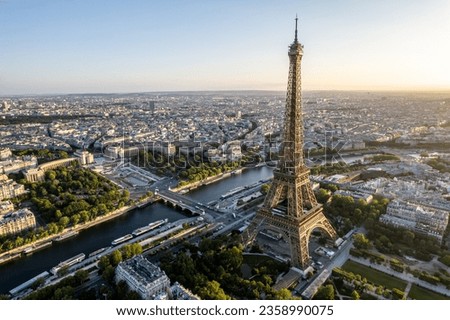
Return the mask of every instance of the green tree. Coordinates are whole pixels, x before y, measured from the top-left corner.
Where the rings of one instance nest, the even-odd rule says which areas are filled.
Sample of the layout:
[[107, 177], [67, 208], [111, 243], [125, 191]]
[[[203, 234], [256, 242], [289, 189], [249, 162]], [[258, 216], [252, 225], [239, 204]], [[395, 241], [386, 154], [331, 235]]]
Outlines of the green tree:
[[230, 296], [226, 295], [222, 288], [220, 287], [220, 283], [214, 280], [212, 281], [208, 281], [205, 287], [201, 288], [198, 293], [200, 297], [204, 300], [230, 300]]
[[263, 184], [261, 187], [261, 193], [263, 194], [267, 194], [268, 190], [269, 192], [270, 186], [269, 184]]
[[278, 300], [292, 300], [293, 298], [291, 293], [292, 292], [285, 288], [278, 290], [275, 294], [274, 298]]
[[357, 233], [353, 235], [353, 242], [354, 246], [358, 249], [369, 249], [370, 247], [370, 243], [369, 239], [366, 238], [364, 234], [360, 233]]
[[64, 286], [64, 287], [56, 289], [54, 293], [53, 298], [55, 300], [73, 300], [74, 296], [74, 289], [70, 286]]
[[68, 223], [69, 225], [70, 220], [71, 219], [66, 216], [64, 216], [60, 218], [58, 224], [63, 228], [67, 227]]
[[106, 269], [108, 265], [109, 266], [110, 265], [110, 261], [108, 256], [102, 256], [99, 261], [98, 265], [100, 270], [102, 271]]
[[72, 225], [76, 226], [74, 225], [76, 225], [80, 222], [81, 216], [79, 214], [75, 214], [70, 218]]
[[402, 237], [404, 242], [406, 243], [411, 247], [412, 247], [414, 243], [415, 235], [414, 233], [408, 230], [405, 230], [403, 233]]
[[227, 270], [233, 272], [238, 272], [241, 266], [243, 259], [242, 252], [243, 251], [238, 248], [235, 246], [230, 249], [223, 251], [220, 255], [221, 261], [220, 265], [224, 267]]
[[360, 298], [360, 294], [357, 292], [359, 291], [353, 290], [351, 294], [353, 300], [359, 300]]
[[62, 277], [68, 274], [69, 268], [68, 266], [64, 266], [62, 267], [57, 271], [57, 275], [60, 277]]
[[117, 250], [116, 250], [114, 251], [113, 251], [110, 257], [110, 261], [112, 266], [117, 266], [121, 261], [122, 263], [122, 255], [121, 251]]
[[111, 266], [113, 265], [108, 265], [105, 270], [104, 270], [102, 274], [102, 278], [109, 283], [111, 283], [114, 281], [115, 271], [115, 267]]
[[75, 273], [74, 277], [77, 283], [80, 284], [86, 281], [89, 277], [89, 272], [87, 270], [82, 269], [80, 270], [79, 270]]
[[439, 261], [440, 261], [449, 267], [450, 267], [450, 254], [448, 255], [446, 255], [439, 259]]
[[317, 199], [318, 202], [323, 204], [327, 202], [331, 196], [329, 191], [323, 188], [320, 188], [317, 193], [316, 195]]
[[334, 300], [335, 296], [334, 288], [332, 284], [327, 284], [329, 285], [321, 286], [317, 292], [314, 297], [315, 300]]

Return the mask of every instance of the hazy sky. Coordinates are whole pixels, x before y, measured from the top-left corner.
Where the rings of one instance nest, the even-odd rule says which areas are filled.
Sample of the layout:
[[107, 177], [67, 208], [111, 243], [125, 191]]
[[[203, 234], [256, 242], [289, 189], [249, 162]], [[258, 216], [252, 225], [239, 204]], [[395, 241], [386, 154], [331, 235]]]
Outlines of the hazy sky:
[[450, 0], [444, 0], [170, 0], [0, 0], [0, 94], [66, 93], [79, 92], [128, 92], [174, 90], [217, 90], [254, 89], [285, 90], [288, 70], [287, 48], [293, 39], [295, 13], [299, 15], [299, 38], [304, 47], [303, 70], [303, 89], [352, 89], [371, 90], [394, 89], [450, 89]]

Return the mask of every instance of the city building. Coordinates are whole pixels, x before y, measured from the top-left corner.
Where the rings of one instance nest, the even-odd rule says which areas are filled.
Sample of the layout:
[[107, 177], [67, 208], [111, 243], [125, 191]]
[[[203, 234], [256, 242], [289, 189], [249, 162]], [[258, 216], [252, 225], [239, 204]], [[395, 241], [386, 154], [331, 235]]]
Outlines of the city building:
[[11, 157], [12, 155], [12, 153], [10, 149], [8, 148], [0, 148], [0, 160], [5, 160]]
[[2, 108], [3, 112], [8, 112], [9, 108], [9, 105], [7, 101], [3, 101], [2, 104]]
[[4, 235], [15, 234], [19, 233], [25, 230], [35, 228], [36, 226], [36, 222], [34, 214], [30, 210], [25, 208], [5, 215], [0, 218], [0, 236]]
[[61, 159], [45, 163], [40, 165], [36, 168], [30, 169], [22, 172], [28, 182], [37, 182], [44, 181], [45, 179], [45, 172], [56, 168], [64, 166], [67, 167], [75, 161], [77, 161], [77, 158], [68, 158], [64, 159]]
[[[30, 156], [16, 157], [10, 156], [4, 160], [0, 161], [0, 173], [2, 173], [7, 174], [21, 172], [19, 171], [37, 167], [38, 163], [37, 158], [34, 156]], [[3, 153], [6, 155], [7, 151]]]
[[8, 200], [9, 201], [4, 201], [0, 202], [0, 217], [13, 211], [14, 210], [14, 206], [12, 202]]
[[400, 227], [411, 230], [418, 233], [437, 238], [441, 242], [449, 220], [449, 212], [409, 202], [396, 200], [389, 203], [385, 214], [380, 217], [380, 221], [387, 224], [397, 227]]
[[150, 262], [141, 255], [138, 255], [119, 264], [116, 269], [116, 282], [122, 281], [122, 280], [126, 282], [131, 290], [135, 291], [144, 299], [153, 299], [161, 294], [165, 294], [170, 285], [170, 280], [165, 273], [158, 267]]
[[45, 180], [45, 172], [39, 168], [32, 168], [34, 169], [30, 169], [23, 172], [25, 179], [29, 182], [40, 182]]
[[77, 150], [74, 154], [74, 156], [78, 158], [79, 163], [82, 165], [86, 165], [94, 163], [94, 158], [93, 154], [87, 151], [83, 150]]
[[26, 191], [23, 185], [17, 183], [11, 179], [10, 179], [4, 174], [0, 174], [0, 200], [13, 198], [21, 195], [25, 193]]
[[154, 142], [148, 144], [148, 151], [151, 152], [157, 152], [162, 154], [166, 156], [174, 156], [176, 152], [176, 148], [175, 145], [169, 142]]
[[366, 203], [371, 203], [373, 199], [373, 195], [367, 193], [356, 191], [341, 190], [337, 190], [334, 194], [344, 196], [349, 196], [351, 197], [356, 201], [363, 199]]
[[155, 300], [200, 300], [200, 298], [192, 293], [192, 292], [184, 287], [179, 283], [175, 282], [165, 293], [161, 293], [161, 294], [155, 297]]

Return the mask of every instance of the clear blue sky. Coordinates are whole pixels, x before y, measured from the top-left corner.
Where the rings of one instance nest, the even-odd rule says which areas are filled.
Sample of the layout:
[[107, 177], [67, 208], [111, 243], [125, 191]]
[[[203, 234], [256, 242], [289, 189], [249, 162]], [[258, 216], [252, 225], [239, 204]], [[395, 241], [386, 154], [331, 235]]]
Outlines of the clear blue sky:
[[299, 39], [304, 46], [303, 89], [351, 89], [372, 90], [395, 89], [450, 89], [450, 1], [446, 0], [234, 0], [6, 0], [0, 0], [0, 94], [68, 93], [77, 92], [128, 92], [174, 90], [215, 90], [254, 89], [285, 90], [288, 70], [287, 48], [293, 39], [295, 13], [300, 17]]

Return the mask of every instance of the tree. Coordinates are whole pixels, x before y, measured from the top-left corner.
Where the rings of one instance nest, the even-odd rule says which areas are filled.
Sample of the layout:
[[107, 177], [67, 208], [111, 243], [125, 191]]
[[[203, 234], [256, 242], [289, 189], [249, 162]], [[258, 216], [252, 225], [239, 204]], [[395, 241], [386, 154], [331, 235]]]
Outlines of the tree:
[[71, 218], [71, 222], [73, 226], [74, 224], [74, 226], [78, 224], [81, 218], [79, 214], [74, 214]]
[[108, 282], [111, 283], [113, 282], [115, 273], [115, 269], [112, 265], [108, 265], [104, 271], [103, 270], [102, 277], [103, 279]]
[[405, 230], [402, 237], [403, 241], [409, 245], [411, 247], [412, 247], [414, 243], [415, 235], [414, 233], [408, 230]]
[[314, 296], [314, 299], [317, 300], [334, 300], [335, 296], [334, 288], [332, 284], [327, 284], [329, 285], [321, 286], [317, 292]]
[[353, 235], [353, 242], [354, 246], [358, 249], [369, 249], [370, 247], [370, 243], [369, 239], [366, 238], [364, 234], [360, 233], [357, 233]]
[[36, 281], [35, 280], [31, 286], [32, 289], [35, 290], [45, 283], [45, 281], [44, 277], [42, 277], [38, 278]]
[[69, 266], [64, 266], [60, 268], [57, 272], [58, 277], [62, 277], [68, 274], [69, 268]]
[[450, 267], [450, 255], [446, 255], [441, 258], [438, 260], [440, 261], [446, 265]]
[[230, 300], [230, 296], [226, 295], [222, 288], [220, 287], [220, 283], [214, 280], [212, 281], [208, 281], [205, 287], [201, 288], [198, 293], [201, 298], [205, 300]]
[[330, 196], [330, 192], [327, 190], [323, 188], [320, 188], [317, 193], [316, 197], [318, 202], [323, 204], [325, 203], [329, 200]]
[[48, 171], [47, 171], [45, 175], [46, 175], [47, 178], [52, 181], [56, 179], [56, 172], [54, 170], [50, 170]]
[[353, 290], [351, 294], [351, 295], [354, 301], [355, 300], [359, 300], [360, 298], [360, 294], [357, 292], [359, 291]]
[[63, 228], [67, 227], [68, 223], [69, 225], [70, 220], [71, 219], [65, 216], [64, 216], [60, 218], [58, 224]]
[[73, 299], [74, 289], [70, 286], [64, 286], [64, 287], [56, 289], [54, 293], [53, 298], [55, 300], [71, 300]]
[[269, 184], [263, 184], [261, 187], [261, 193], [263, 194], [267, 194], [268, 190], [269, 192], [270, 186]]
[[86, 270], [80, 269], [82, 270], [79, 270], [75, 273], [74, 278], [76, 279], [77, 283], [81, 284], [87, 280], [88, 280], [89, 276], [89, 272]]
[[102, 271], [106, 269], [106, 267], [110, 265], [110, 261], [108, 256], [102, 256], [99, 261], [98, 265], [100, 270]]
[[293, 298], [291, 293], [292, 292], [285, 288], [279, 290], [275, 293], [274, 298], [278, 300], [292, 300]]
[[114, 251], [113, 251], [110, 257], [110, 261], [112, 266], [117, 266], [121, 261], [122, 263], [122, 255], [121, 251], [117, 250], [116, 250]]
[[241, 250], [235, 246], [234, 247], [225, 251], [220, 254], [221, 261], [220, 265], [222, 265], [226, 270], [234, 272], [238, 272], [243, 261], [242, 250]]

